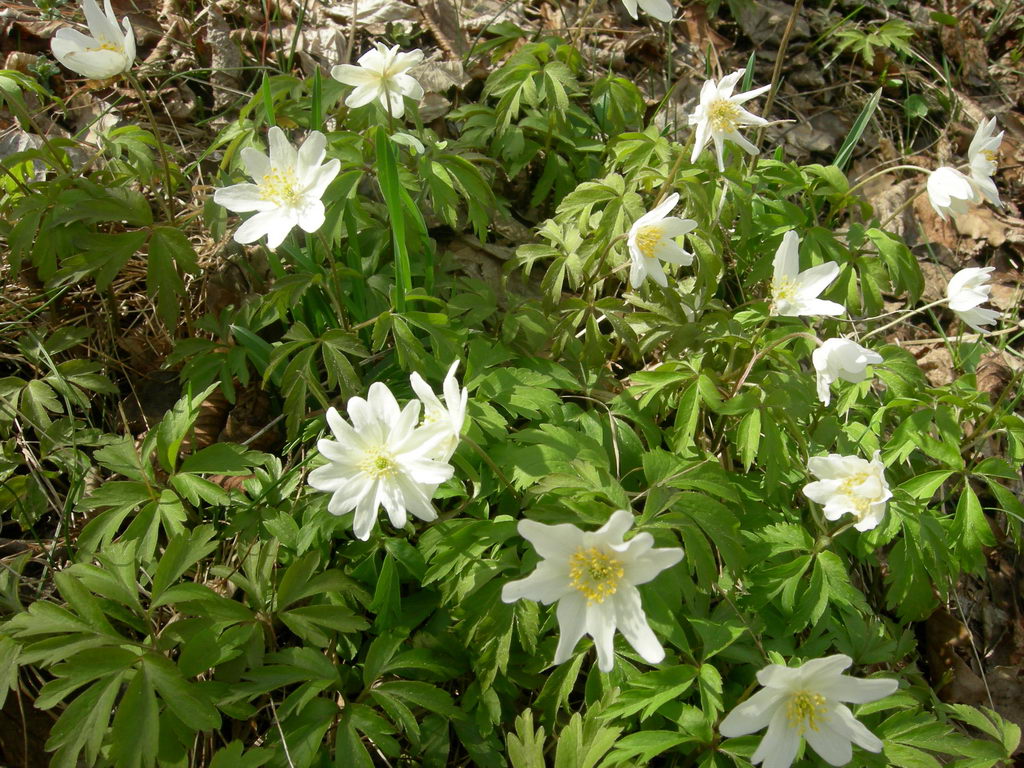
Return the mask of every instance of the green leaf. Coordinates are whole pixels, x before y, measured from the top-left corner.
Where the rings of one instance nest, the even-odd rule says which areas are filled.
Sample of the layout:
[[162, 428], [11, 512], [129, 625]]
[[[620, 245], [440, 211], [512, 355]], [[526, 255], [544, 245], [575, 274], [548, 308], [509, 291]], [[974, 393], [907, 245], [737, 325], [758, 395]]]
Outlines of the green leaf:
[[136, 672], [120, 701], [113, 722], [110, 738], [112, 760], [120, 768], [150, 767], [155, 765], [159, 738], [158, 705], [151, 681], [146, 672], [148, 667], [142, 666]]
[[740, 453], [740, 457], [745, 469], [749, 470], [756, 457], [761, 435], [761, 410], [756, 408], [744, 416], [737, 429], [737, 446]]
[[219, 547], [219, 541], [211, 541], [215, 533], [213, 525], [200, 525], [187, 534], [179, 534], [170, 541], [159, 561], [151, 586], [151, 599], [156, 600], [191, 567]]
[[975, 573], [984, 573], [986, 560], [983, 548], [994, 546], [996, 541], [988, 520], [983, 511], [979, 499], [970, 485], [966, 485], [959, 499], [950, 532], [950, 537], [959, 561], [965, 570]]
[[198, 272], [197, 257], [190, 242], [179, 228], [167, 226], [159, 226], [153, 228], [149, 243], [147, 265], [147, 295], [155, 301], [158, 315], [168, 328], [176, 328], [181, 301], [185, 293], [185, 288], [181, 273], [194, 273]]
[[833, 163], [837, 167], [842, 170], [852, 157], [855, 148], [879, 104], [882, 94], [882, 90], [880, 87], [865, 104], [855, 121], [850, 132], [840, 148]]
[[197, 731], [209, 731], [220, 727], [221, 720], [219, 713], [196, 684], [187, 682], [182, 676], [176, 665], [165, 657], [154, 653], [147, 653], [143, 658], [143, 667], [167, 707], [188, 727]]
[[179, 469], [180, 472], [204, 474], [239, 475], [250, 474], [252, 465], [246, 458], [247, 450], [244, 446], [233, 443], [217, 442], [185, 458]]

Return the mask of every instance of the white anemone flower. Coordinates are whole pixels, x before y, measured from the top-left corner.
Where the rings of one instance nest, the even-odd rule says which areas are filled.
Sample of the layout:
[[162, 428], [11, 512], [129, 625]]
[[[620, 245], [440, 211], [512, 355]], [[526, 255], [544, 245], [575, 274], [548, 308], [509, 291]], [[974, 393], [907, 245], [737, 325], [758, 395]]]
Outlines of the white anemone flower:
[[649, 275], [661, 287], [667, 287], [667, 278], [659, 260], [684, 266], [692, 264], [693, 256], [678, 245], [674, 238], [691, 232], [697, 225], [696, 221], [667, 215], [678, 204], [679, 194], [673, 193], [654, 209], [638, 218], [629, 230], [627, 243], [631, 258], [630, 283], [634, 289], [638, 288]]
[[696, 110], [688, 116], [689, 125], [697, 125], [691, 162], [695, 163], [709, 139], [713, 141], [719, 171], [724, 171], [723, 149], [725, 140], [733, 142], [751, 155], [758, 154], [758, 148], [737, 131], [741, 127], [767, 125], [768, 121], [743, 109], [740, 105], [766, 92], [771, 86], [765, 86], [735, 95], [731, 92], [745, 72], [740, 70], [722, 78], [718, 83], [711, 79], [704, 83]]
[[940, 167], [929, 174], [927, 182], [927, 194], [934, 209], [941, 219], [946, 220], [949, 214], [960, 215], [967, 212], [972, 206], [981, 202], [981, 194], [973, 179], [952, 167]]
[[423, 406], [423, 424], [438, 424], [444, 427], [447, 432], [447, 438], [438, 445], [436, 457], [444, 462], [449, 460], [457, 447], [466, 417], [468, 390], [460, 387], [455, 375], [460, 361], [456, 360], [450, 367], [442, 384], [443, 402], [416, 371], [410, 376], [410, 384]]
[[626, 543], [622, 538], [635, 519], [630, 511], [618, 510], [598, 531], [586, 532], [571, 524], [548, 525], [522, 519], [518, 525], [519, 534], [529, 541], [543, 559], [528, 577], [505, 584], [501, 600], [508, 603], [524, 598], [547, 604], [558, 601], [556, 614], [561, 632], [554, 660], [556, 665], [568, 660], [581, 636], [587, 634], [593, 637], [600, 671], [610, 672], [614, 664], [613, 638], [616, 627], [642, 658], [652, 665], [663, 660], [665, 652], [647, 622], [636, 585], [648, 583], [661, 571], [678, 563], [684, 557], [682, 548], [652, 548], [653, 539], [649, 533], [639, 533]]
[[853, 663], [849, 656], [838, 654], [807, 662], [795, 668], [772, 664], [757, 672], [757, 679], [763, 688], [731, 711], [719, 726], [720, 733], [728, 738], [751, 734], [767, 727], [767, 731], [751, 759], [753, 764], [763, 763], [763, 768], [788, 768], [794, 761], [802, 739], [806, 739], [813, 750], [831, 766], [843, 766], [852, 759], [852, 744], [877, 754], [884, 744], [854, 717], [846, 703], [860, 704], [876, 701], [894, 693], [899, 683], [891, 679], [860, 679], [840, 674]]
[[214, 202], [234, 212], [258, 212], [235, 231], [234, 240], [245, 245], [266, 235], [268, 248], [277, 248], [295, 225], [309, 233], [316, 232], [325, 221], [325, 209], [321, 199], [327, 187], [339, 172], [340, 162], [337, 158], [323, 163], [326, 153], [326, 138], [318, 131], [311, 132], [297, 151], [288, 141], [281, 129], [275, 126], [269, 129], [269, 157], [254, 148], [242, 149], [242, 159], [247, 172], [256, 183], [244, 183], [214, 190]]
[[403, 97], [407, 96], [418, 102], [424, 97], [424, 90], [418, 81], [406, 72], [411, 68], [421, 63], [424, 57], [423, 52], [418, 49], [401, 53], [397, 45], [389, 49], [386, 45], [377, 41], [375, 48], [363, 54], [357, 61], [358, 65], [343, 64], [334, 66], [331, 71], [331, 76], [340, 82], [355, 88], [344, 101], [349, 108], [357, 108], [377, 100], [393, 117], [398, 118], [404, 116], [405, 106]]
[[438, 445], [448, 437], [448, 431], [439, 425], [419, 426], [421, 402], [413, 399], [402, 409], [387, 386], [379, 381], [370, 386], [367, 398], [351, 397], [346, 408], [352, 424], [348, 424], [333, 407], [327, 411], [327, 421], [336, 440], [320, 439], [317, 447], [329, 463], [313, 470], [309, 476], [309, 483], [314, 489], [332, 493], [327, 509], [331, 514], [341, 515], [354, 511], [353, 530], [357, 539], [368, 540], [379, 509], [383, 505], [395, 529], [405, 527], [408, 512], [425, 521], [436, 519], [437, 514], [431, 502], [431, 496], [438, 485], [453, 476], [454, 468], [446, 462], [436, 459]]
[[803, 493], [811, 500], [823, 505], [823, 511], [826, 518], [833, 521], [839, 519], [848, 513], [855, 517], [854, 526], [859, 532], [874, 529], [884, 517], [887, 501], [892, 495], [884, 474], [884, 466], [880, 458], [880, 453], [876, 450], [870, 462], [857, 456], [845, 456], [838, 454], [830, 454], [826, 457], [811, 457], [808, 461], [808, 470], [819, 479], [804, 486]]
[[842, 380], [853, 383], [863, 382], [867, 376], [866, 365], [884, 362], [882, 356], [846, 338], [835, 338], [827, 340], [812, 353], [812, 361], [816, 374], [817, 395], [825, 406], [830, 405], [830, 385], [833, 381]]
[[960, 270], [950, 280], [947, 287], [948, 305], [965, 323], [978, 332], [984, 332], [983, 326], [995, 324], [1001, 316], [999, 312], [978, 306], [990, 299], [991, 287], [988, 283], [990, 273], [994, 271], [994, 267], [977, 268], [977, 266]]
[[123, 30], [119, 28], [110, 0], [104, 0], [105, 15], [94, 0], [81, 0], [90, 36], [68, 27], [59, 28], [51, 42], [51, 49], [56, 59], [68, 68], [87, 78], [98, 80], [106, 79], [129, 71], [133, 66], [136, 54], [136, 44], [132, 27], [127, 17], [122, 20]]
[[1001, 207], [998, 190], [992, 178], [997, 168], [997, 156], [1004, 132], [993, 135], [997, 127], [995, 117], [985, 121], [980, 122], [968, 150], [968, 157], [970, 169], [970, 177], [984, 197], [992, 204]]
[[770, 315], [793, 317], [803, 315], [833, 316], [846, 314], [846, 308], [838, 303], [817, 298], [839, 275], [839, 265], [834, 262], [827, 262], [804, 271], [799, 272], [799, 236], [792, 229], [785, 233], [775, 255]]
[[629, 14], [634, 20], [638, 18], [637, 6], [648, 15], [662, 22], [670, 22], [673, 18], [673, 13], [671, 3], [667, 0], [623, 0], [623, 4]]

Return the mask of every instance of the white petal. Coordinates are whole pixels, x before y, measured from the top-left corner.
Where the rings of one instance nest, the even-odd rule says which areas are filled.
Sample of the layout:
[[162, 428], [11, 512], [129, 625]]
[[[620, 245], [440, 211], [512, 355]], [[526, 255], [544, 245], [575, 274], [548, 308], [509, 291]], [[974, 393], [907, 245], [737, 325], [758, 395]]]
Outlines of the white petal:
[[727, 738], [732, 738], [754, 733], [766, 727], [772, 719], [776, 709], [780, 705], [787, 693], [778, 689], [766, 688], [759, 691], [733, 709], [720, 724], [718, 729], [721, 735]]
[[827, 262], [811, 268], [797, 275], [795, 280], [800, 297], [806, 299], [815, 298], [827, 288], [838, 276], [840, 269], [838, 264], [834, 262]]
[[614, 668], [614, 634], [616, 627], [616, 613], [611, 601], [607, 600], [603, 603], [599, 603], [588, 606], [586, 612], [586, 631], [593, 639], [598, 661], [598, 669], [606, 674]]
[[862, 748], [875, 753], [882, 751], [883, 743], [853, 716], [852, 712], [843, 704], [839, 704], [835, 708], [830, 724], [832, 729]]
[[[647, 583], [652, 580], [662, 571], [675, 565], [682, 560], [684, 554], [682, 548], [659, 548], [649, 550], [630, 562], [625, 563], [625, 579], [630, 583], [636, 585]], [[631, 540], [631, 545], [639, 536], [638, 536]]]
[[820, 722], [817, 730], [809, 728], [804, 731], [804, 736], [811, 747], [819, 756], [832, 766], [843, 766], [852, 759], [852, 749], [850, 740], [831, 728], [828, 721]]
[[621, 544], [624, 535], [634, 523], [635, 519], [633, 513], [625, 510], [616, 510], [609, 518], [605, 524], [591, 535], [609, 544]]
[[318, 169], [313, 175], [312, 180], [306, 189], [305, 194], [312, 198], [319, 200], [323, 195], [327, 188], [337, 175], [340, 170], [340, 161], [336, 158], [329, 161]]
[[574, 525], [566, 523], [554, 525], [544, 524], [526, 519], [518, 521], [517, 529], [520, 535], [530, 543], [541, 557], [547, 559], [568, 560], [583, 544], [583, 532]]
[[[373, 382], [369, 388], [366, 403], [373, 418], [381, 423], [393, 426], [399, 422], [402, 412], [394, 395], [384, 382]], [[415, 400], [410, 403], [419, 407]]]
[[[233, 237], [236, 242], [247, 244], [255, 241], [266, 235], [268, 239], [268, 246], [273, 248], [280, 243], [290, 230], [292, 225], [288, 221], [286, 216], [282, 214], [279, 208], [258, 212], [242, 224], [236, 231]], [[270, 240], [277, 241], [272, 245]]]
[[653, 664], [661, 662], [665, 655], [663, 648], [649, 625], [643, 611], [639, 591], [627, 583], [622, 583], [611, 599], [615, 609], [614, 623], [637, 653], [647, 662]]
[[268, 132], [269, 151], [270, 163], [273, 169], [294, 169], [297, 161], [297, 154], [295, 149], [288, 140], [283, 130], [276, 126], [272, 126]]
[[671, 216], [663, 219], [661, 224], [663, 237], [668, 238], [672, 238], [684, 235], [694, 230], [697, 226], [697, 221]]
[[550, 561], [542, 561], [533, 572], [525, 578], [505, 584], [501, 595], [503, 602], [510, 603], [524, 598], [540, 602], [544, 604], [549, 604], [572, 593], [573, 589], [569, 581], [569, 577], [564, 568], [559, 568]]
[[256, 184], [244, 183], [214, 190], [214, 202], [233, 212], [239, 213], [255, 211], [265, 211], [277, 207], [274, 202], [263, 199], [260, 189]]
[[587, 601], [583, 595], [574, 591], [558, 601], [556, 612], [560, 633], [559, 640], [553, 662], [557, 664], [563, 663], [571, 656], [576, 645], [586, 630]]
[[309, 181], [316, 173], [324, 159], [326, 152], [326, 139], [323, 133], [313, 130], [307, 137], [297, 152], [295, 170], [296, 176], [301, 186], [306, 187]]
[[785, 707], [777, 707], [765, 735], [751, 759], [752, 763], [763, 763], [762, 768], [789, 768], [795, 758], [801, 741], [799, 731], [789, 725]]
[[670, 22], [673, 18], [673, 14], [671, 4], [666, 0], [639, 0], [640, 7], [649, 15], [661, 22]]
[[803, 315], [820, 316], [837, 316], [846, 314], [846, 308], [841, 304], [831, 301], [814, 298], [815, 299], [805, 299], [799, 303], [799, 314]]
[[406, 510], [421, 520], [428, 522], [437, 519], [437, 511], [433, 506], [430, 499], [437, 486], [432, 484], [428, 486], [420, 483], [414, 482], [399, 474], [396, 480], [404, 499]]
[[344, 84], [355, 87], [366, 86], [376, 86], [381, 80], [379, 73], [368, 70], [362, 67], [348, 64], [335, 65], [331, 70], [331, 77]]
[[246, 147], [241, 150], [241, 157], [246, 173], [256, 180], [260, 179], [268, 173], [271, 169], [269, 157], [267, 155], [253, 147]]
[[789, 230], [784, 235], [775, 255], [773, 264], [774, 268], [773, 281], [776, 285], [787, 279], [794, 279], [799, 271], [799, 237], [794, 230]]
[[860, 704], [872, 702], [887, 697], [898, 689], [898, 681], [893, 679], [880, 679], [876, 678], [866, 679], [856, 678], [845, 675], [840, 675], [826, 686], [821, 686], [817, 692], [829, 699], [850, 703]]
[[768, 91], [771, 87], [771, 85], [766, 85], [741, 93], [730, 96], [730, 100], [735, 104], [741, 104], [759, 96]]
[[797, 669], [801, 677], [808, 685], [816, 690], [825, 681], [831, 682], [844, 670], [852, 666], [852, 658], [844, 654], [834, 654], [825, 657], [809, 660]]
[[325, 220], [325, 209], [323, 203], [318, 199], [308, 200], [297, 211], [298, 224], [306, 233], [315, 233], [323, 224]]
[[350, 108], [355, 109], [366, 105], [376, 100], [382, 96], [383, 90], [379, 82], [367, 85], [362, 85], [354, 89], [345, 100], [345, 104]]
[[377, 511], [379, 507], [375, 492], [369, 492], [360, 499], [354, 511], [353, 522], [353, 534], [359, 539], [364, 541], [368, 540], [376, 520]]
[[110, 0], [105, 0], [106, 15], [101, 11], [95, 0], [82, 0], [82, 6], [90, 32], [99, 42], [119, 46], [123, 46], [123, 38], [121, 30], [117, 26], [116, 19], [110, 5]]

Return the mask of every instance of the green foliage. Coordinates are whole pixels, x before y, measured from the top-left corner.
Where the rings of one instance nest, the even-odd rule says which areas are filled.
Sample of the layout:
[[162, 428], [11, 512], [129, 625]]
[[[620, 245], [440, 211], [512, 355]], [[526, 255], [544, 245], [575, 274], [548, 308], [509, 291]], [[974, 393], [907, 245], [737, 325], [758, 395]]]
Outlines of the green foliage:
[[[505, 21], [488, 27], [473, 54], [495, 58], [481, 95], [450, 112], [441, 136], [413, 115], [399, 127], [376, 108], [344, 108], [344, 88], [331, 78], [259, 73], [251, 97], [199, 158], [177, 163], [149, 130], [128, 124], [106, 131], [83, 171], [70, 171], [68, 141], [3, 158], [4, 274], [38, 284], [46, 309], [11, 310], [0, 388], [0, 508], [23, 534], [53, 544], [5, 559], [0, 579], [0, 704], [12, 692], [53, 717], [46, 748], [54, 766], [444, 766], [592, 768], [657, 765], [748, 768], [757, 738], [722, 739], [718, 723], [749, 692], [761, 666], [840, 653], [901, 682], [900, 691], [855, 713], [885, 743], [882, 754], [855, 753], [868, 766], [1001, 765], [1011, 758], [1020, 730], [994, 711], [938, 702], [922, 675], [912, 623], [926, 619], [967, 574], [984, 574], [991, 547], [1020, 545], [1024, 509], [1015, 491], [1024, 454], [1024, 426], [1007, 394], [995, 402], [975, 385], [979, 347], [948, 338], [960, 378], [932, 388], [911, 353], [876, 336], [893, 299], [917, 308], [926, 285], [914, 254], [855, 193], [844, 172], [880, 103], [881, 90], [868, 101], [832, 163], [799, 165], [777, 154], [718, 167], [645, 122], [646, 101], [634, 82], [612, 73], [591, 79], [579, 50], [554, 37], [524, 41], [524, 31]], [[407, 403], [414, 371], [436, 386], [454, 359], [469, 394], [467, 427], [451, 461], [456, 473], [433, 494], [439, 518], [394, 528], [382, 517], [367, 542], [351, 536], [351, 517], [328, 514], [328, 496], [307, 485], [328, 412], [382, 381]], [[684, 561], [640, 588], [644, 610], [667, 655], [652, 666], [620, 639], [612, 672], [598, 671], [587, 639], [561, 667], [550, 666], [558, 642], [557, 609], [531, 601], [502, 602], [503, 585], [528, 574], [539, 558], [517, 533], [522, 518], [595, 530], [622, 508], [659, 547], [683, 547]], [[166, 174], [184, 190], [219, 151], [216, 188], [243, 180], [243, 149], [263, 146], [268, 125], [322, 129], [341, 170], [324, 194], [325, 222], [314, 234], [297, 230], [266, 256], [266, 275], [256, 276], [257, 253], [219, 248], [215, 256], [253, 278], [252, 288], [205, 312], [192, 279], [209, 265], [205, 237], [226, 241], [234, 220], [212, 202], [185, 213], [161, 185]], [[130, 435], [117, 406], [132, 382], [110, 352], [124, 325], [52, 321], [65, 294], [114, 294], [129, 276], [173, 351], [161, 362], [178, 373], [180, 397], [144, 431]], [[880, 526], [863, 533], [827, 517], [806, 495], [809, 459], [835, 453], [869, 459], [878, 451], [892, 495]], [[672, 192], [680, 195], [674, 214], [697, 222], [684, 243], [693, 263], [668, 267], [668, 287], [629, 285], [630, 229]], [[847, 307], [846, 318], [772, 316], [773, 253], [787, 230], [799, 234], [801, 269], [832, 262], [840, 274], [822, 295]], [[199, 441], [205, 404], [219, 389], [235, 408], [260, 389], [284, 437], [266, 453], [227, 439]], [[862, 382], [833, 382], [831, 407], [820, 406], [811, 357], [821, 339], [854, 337], [883, 357]], [[871, 63], [882, 48], [910, 56], [911, 28], [893, 19], [870, 29], [839, 29], [836, 47]], [[27, 94], [50, 108], [61, 105], [32, 77], [2, 72], [0, 98], [17, 120], [30, 126]], [[506, 262], [469, 277], [458, 273], [450, 253], [467, 247]], [[509, 211], [536, 226], [514, 251], [492, 242]]]

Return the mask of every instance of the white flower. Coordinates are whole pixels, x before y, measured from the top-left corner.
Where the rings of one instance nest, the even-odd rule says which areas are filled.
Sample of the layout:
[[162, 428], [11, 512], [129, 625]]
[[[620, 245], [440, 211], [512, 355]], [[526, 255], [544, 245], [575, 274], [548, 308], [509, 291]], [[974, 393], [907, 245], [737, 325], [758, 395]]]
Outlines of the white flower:
[[822, 403], [827, 406], [830, 402], [830, 384], [838, 378], [855, 384], [866, 379], [866, 365], [882, 363], [883, 359], [879, 354], [845, 338], [834, 338], [827, 340], [812, 353], [812, 360], [816, 373], [817, 394]]
[[626, 543], [622, 538], [633, 522], [633, 514], [620, 509], [611, 515], [607, 523], [595, 532], [586, 532], [571, 524], [548, 525], [522, 519], [518, 525], [519, 534], [527, 539], [543, 559], [527, 578], [505, 584], [501, 599], [508, 604], [524, 597], [547, 605], [558, 600], [557, 615], [561, 633], [554, 660], [557, 665], [570, 657], [579, 639], [586, 633], [594, 639], [600, 671], [609, 672], [614, 665], [613, 636], [617, 627], [640, 656], [650, 663], [659, 663], [664, 657], [664, 651], [647, 622], [636, 585], [648, 583], [661, 571], [678, 563], [684, 555], [681, 548], [652, 548], [653, 539], [649, 533], [639, 533]]
[[370, 386], [367, 399], [351, 397], [346, 408], [353, 425], [348, 424], [333, 407], [327, 411], [327, 421], [337, 441], [320, 439], [317, 447], [329, 463], [313, 470], [309, 476], [309, 484], [315, 489], [332, 493], [327, 510], [334, 515], [342, 515], [354, 510], [353, 530], [356, 538], [368, 540], [380, 506], [384, 507], [395, 528], [405, 527], [408, 512], [423, 520], [434, 520], [437, 515], [430, 499], [438, 484], [450, 478], [454, 471], [452, 466], [435, 458], [438, 445], [448, 437], [448, 431], [439, 425], [418, 426], [421, 402], [413, 399], [402, 409], [385, 383], [376, 382]]
[[984, 332], [983, 326], [995, 324], [1001, 315], [998, 311], [981, 308], [979, 305], [990, 299], [991, 286], [987, 284], [990, 273], [994, 271], [994, 267], [977, 268], [977, 266], [960, 270], [950, 280], [947, 287], [948, 305], [963, 321], [976, 331]]
[[794, 230], [786, 231], [774, 257], [774, 273], [772, 285], [772, 302], [769, 314], [779, 316], [822, 315], [829, 316], [846, 314], [845, 306], [837, 303], [816, 298], [838, 277], [839, 267], [835, 262], [828, 262], [811, 268], [803, 272], [799, 272], [799, 237]]
[[405, 108], [403, 96], [407, 96], [418, 102], [424, 95], [423, 89], [417, 80], [407, 73], [408, 69], [422, 63], [423, 53], [418, 48], [406, 53], [400, 52], [397, 45], [390, 49], [382, 43], [377, 42], [374, 49], [363, 54], [358, 60], [358, 66], [346, 64], [333, 66], [331, 76], [340, 82], [354, 87], [344, 103], [351, 108], [357, 108], [376, 100], [395, 118], [403, 117]]
[[987, 121], [983, 121], [979, 124], [968, 150], [968, 155], [971, 178], [981, 193], [992, 205], [1002, 206], [997, 188], [991, 177], [996, 171], [997, 154], [1004, 132], [993, 135], [997, 126], [995, 117]]
[[290, 143], [281, 129], [275, 126], [269, 129], [269, 157], [254, 148], [242, 149], [242, 158], [247, 172], [256, 182], [235, 185], [214, 190], [214, 202], [234, 212], [258, 212], [235, 231], [234, 240], [244, 245], [266, 235], [269, 248], [276, 248], [296, 224], [309, 233], [316, 232], [325, 221], [325, 211], [321, 197], [340, 169], [340, 160], [333, 159], [324, 164], [326, 141], [323, 133], [312, 131], [297, 151]]
[[623, 0], [623, 4], [632, 19], [638, 19], [637, 5], [647, 14], [659, 21], [666, 22], [672, 21], [673, 17], [672, 7], [668, 0]]
[[460, 361], [456, 360], [450, 367], [442, 385], [443, 403], [419, 374], [414, 372], [409, 379], [412, 387], [423, 406], [423, 424], [438, 424], [444, 427], [448, 437], [438, 445], [435, 457], [443, 461], [448, 461], [457, 447], [465, 420], [468, 398], [468, 389], [459, 387], [455, 374]]
[[872, 752], [880, 752], [884, 744], [855, 718], [846, 703], [863, 704], [886, 697], [897, 689], [899, 682], [889, 679], [860, 679], [840, 674], [853, 663], [849, 656], [838, 654], [807, 662], [796, 669], [773, 664], [757, 672], [757, 680], [764, 688], [733, 709], [719, 726], [720, 733], [728, 738], [750, 734], [767, 727], [767, 731], [751, 759], [754, 764], [763, 763], [763, 768], [788, 768], [795, 758], [802, 738], [830, 765], [841, 766], [852, 760], [852, 743]]
[[673, 193], [654, 209], [640, 217], [629, 230], [627, 243], [631, 259], [630, 284], [636, 290], [649, 275], [659, 285], [667, 287], [667, 279], [659, 259], [673, 264], [690, 265], [694, 257], [678, 245], [674, 238], [692, 231], [698, 225], [695, 221], [666, 215], [678, 204], [679, 193]]
[[927, 182], [927, 191], [929, 199], [934, 209], [941, 219], [946, 220], [948, 214], [960, 215], [968, 211], [971, 206], [981, 202], [981, 195], [973, 179], [950, 167], [940, 167], [929, 174]]
[[877, 450], [870, 462], [856, 456], [843, 456], [839, 454], [830, 454], [826, 457], [811, 457], [808, 461], [808, 470], [819, 479], [804, 486], [803, 491], [808, 498], [822, 505], [825, 516], [828, 520], [837, 520], [847, 513], [853, 514], [856, 519], [854, 526], [859, 532], [875, 528], [881, 521], [885, 513], [887, 501], [892, 495], [884, 475], [884, 466], [880, 459], [880, 454]]
[[697, 126], [694, 146], [690, 161], [695, 163], [709, 139], [713, 140], [719, 170], [724, 171], [723, 146], [725, 140], [729, 140], [751, 154], [757, 154], [757, 148], [737, 131], [739, 127], [751, 125], [767, 125], [768, 121], [745, 110], [740, 105], [764, 93], [771, 86], [765, 86], [733, 96], [732, 91], [745, 72], [740, 70], [724, 77], [717, 83], [710, 79], [703, 84], [697, 109], [687, 117], [689, 124]]
[[134, 33], [127, 16], [122, 19], [123, 29], [119, 28], [110, 0], [104, 0], [105, 15], [100, 10], [95, 0], [82, 0], [82, 6], [91, 37], [69, 27], [59, 28], [51, 42], [51, 48], [54, 55], [64, 66], [90, 79], [102, 80], [129, 71], [134, 64], [136, 49]]

